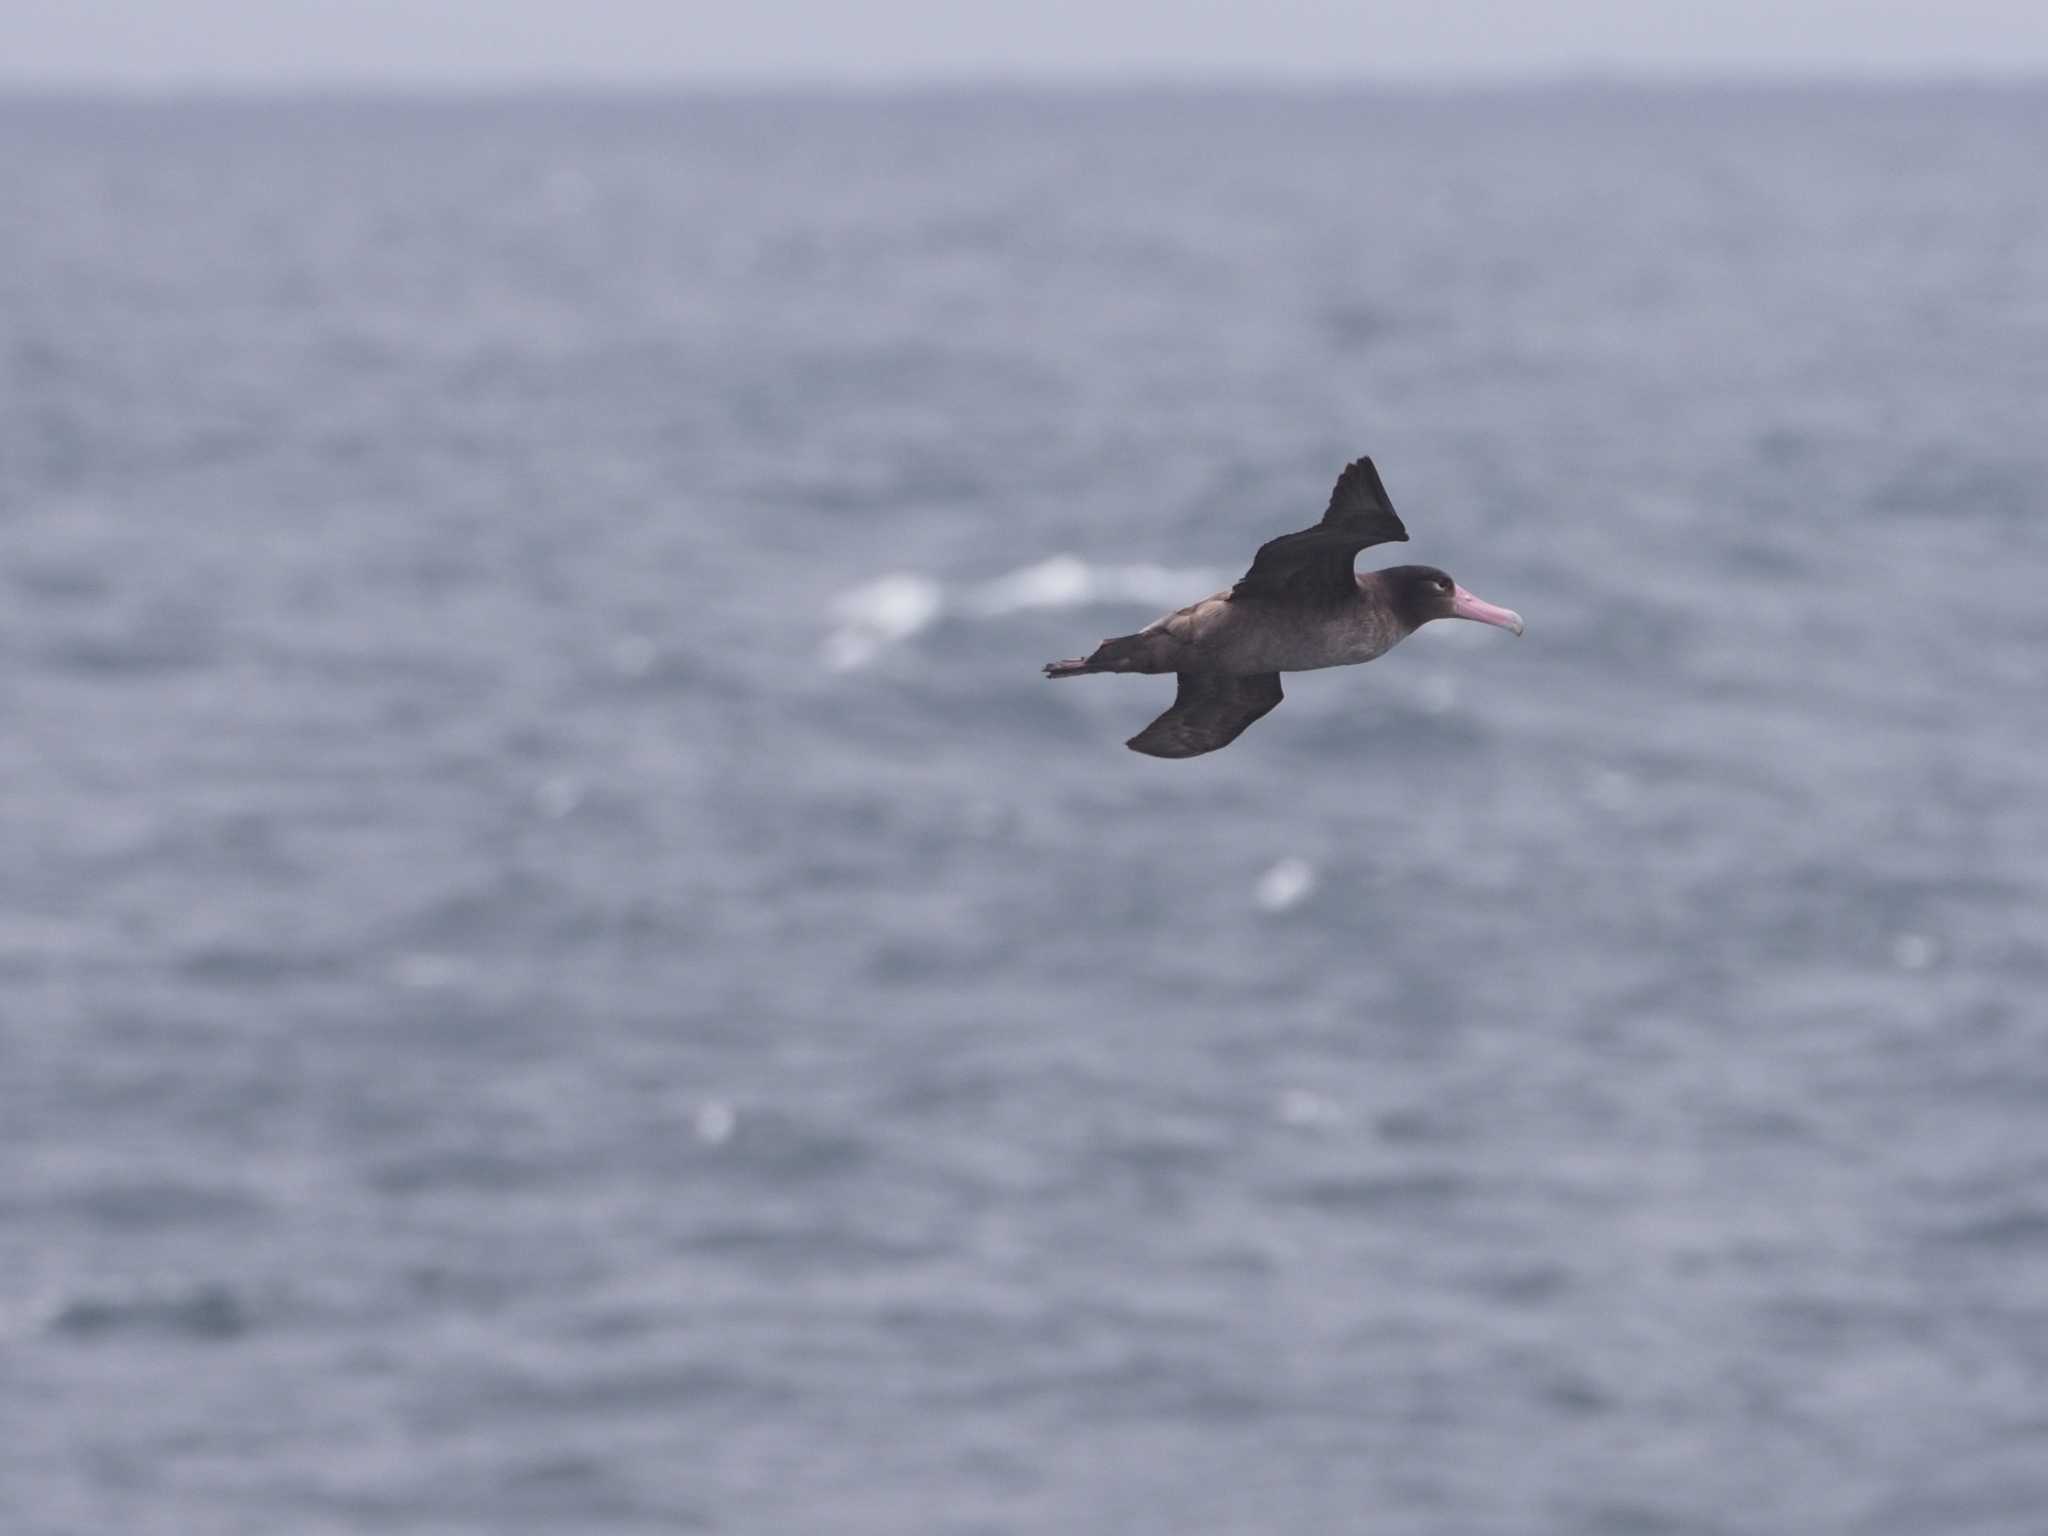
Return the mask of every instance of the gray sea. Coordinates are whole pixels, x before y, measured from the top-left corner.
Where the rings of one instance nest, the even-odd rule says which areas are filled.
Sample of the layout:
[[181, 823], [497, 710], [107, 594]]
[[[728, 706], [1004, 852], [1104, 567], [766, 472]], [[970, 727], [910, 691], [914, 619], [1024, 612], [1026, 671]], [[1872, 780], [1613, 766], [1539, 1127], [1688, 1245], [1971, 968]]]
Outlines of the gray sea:
[[[2048, 89], [1576, 86], [1486, 92], [970, 91], [858, 96], [10, 101], [0, 107], [0, 1530], [11, 1536], [141, 1533], [1752, 1533], [2040, 1536], [2048, 1516]], [[1287, 702], [1222, 754], [1160, 763], [1120, 745], [1171, 697], [1166, 679], [1042, 680], [1038, 668], [1232, 580], [1262, 539], [1316, 520], [1342, 463], [1371, 452], [1414, 536], [1402, 550], [1527, 617], [1528, 635], [1438, 624], [1375, 664], [1290, 678]]]

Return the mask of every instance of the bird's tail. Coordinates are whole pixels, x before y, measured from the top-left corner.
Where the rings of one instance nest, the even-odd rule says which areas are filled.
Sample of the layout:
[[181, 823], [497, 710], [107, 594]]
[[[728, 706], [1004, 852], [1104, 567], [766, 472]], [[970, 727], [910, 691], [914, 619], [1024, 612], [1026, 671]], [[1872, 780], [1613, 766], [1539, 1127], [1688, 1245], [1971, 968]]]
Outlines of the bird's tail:
[[1141, 633], [1104, 640], [1088, 658], [1056, 661], [1045, 665], [1045, 677], [1056, 679], [1106, 672], [1154, 672], [1172, 670], [1151, 653], [1155, 650], [1152, 635]]

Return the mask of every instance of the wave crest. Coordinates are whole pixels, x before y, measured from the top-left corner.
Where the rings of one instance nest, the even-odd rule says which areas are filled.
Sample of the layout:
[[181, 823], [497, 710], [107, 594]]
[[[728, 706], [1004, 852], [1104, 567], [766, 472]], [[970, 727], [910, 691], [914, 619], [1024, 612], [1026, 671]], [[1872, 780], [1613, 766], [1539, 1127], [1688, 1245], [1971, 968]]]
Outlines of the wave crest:
[[1142, 563], [1098, 566], [1070, 555], [1058, 555], [949, 593], [938, 581], [911, 573], [891, 573], [843, 593], [833, 604], [835, 623], [822, 642], [822, 659], [833, 671], [852, 671], [868, 665], [893, 646], [913, 638], [946, 614], [986, 620], [1022, 612], [1129, 603], [1157, 608], [1189, 600], [1220, 585], [1221, 579], [1214, 571]]

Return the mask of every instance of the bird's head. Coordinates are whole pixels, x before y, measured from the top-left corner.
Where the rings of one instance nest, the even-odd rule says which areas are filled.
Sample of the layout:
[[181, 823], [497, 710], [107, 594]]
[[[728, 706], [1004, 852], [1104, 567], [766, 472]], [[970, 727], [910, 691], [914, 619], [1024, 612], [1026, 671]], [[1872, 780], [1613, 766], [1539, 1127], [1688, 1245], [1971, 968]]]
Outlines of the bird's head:
[[1456, 583], [1447, 573], [1435, 567], [1413, 565], [1387, 568], [1378, 573], [1393, 609], [1411, 631], [1436, 618], [1461, 618], [1504, 628], [1519, 636], [1524, 632], [1523, 620], [1516, 612], [1485, 602]]

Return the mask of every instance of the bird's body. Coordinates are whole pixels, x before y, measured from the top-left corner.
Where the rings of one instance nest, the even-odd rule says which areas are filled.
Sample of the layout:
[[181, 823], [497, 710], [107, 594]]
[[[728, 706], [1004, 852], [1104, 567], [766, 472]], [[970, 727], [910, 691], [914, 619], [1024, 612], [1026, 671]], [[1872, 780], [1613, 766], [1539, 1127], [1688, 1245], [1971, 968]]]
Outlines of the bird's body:
[[1356, 598], [1317, 609], [1234, 599], [1227, 589], [1159, 618], [1129, 639], [1146, 642], [1128, 652], [1129, 665], [1111, 665], [1100, 670], [1148, 672], [1208, 671], [1234, 675], [1310, 670], [1368, 662], [1383, 654], [1407, 635], [1382, 594], [1375, 574], [1358, 576]]
[[1176, 610], [1134, 634], [1106, 640], [1087, 658], [1048, 664], [1046, 676], [1060, 678], [1103, 672], [1176, 673], [1180, 681], [1175, 705], [1127, 744], [1134, 750], [1164, 757], [1195, 756], [1224, 746], [1283, 699], [1278, 674], [1366, 662], [1381, 656], [1422, 624], [1439, 617], [1467, 618], [1523, 632], [1519, 615], [1483, 602], [1432, 567], [1402, 566], [1358, 575], [1352, 562], [1363, 547], [1408, 539], [1369, 457], [1346, 467], [1320, 525], [1264, 544], [1246, 575], [1230, 589]]

